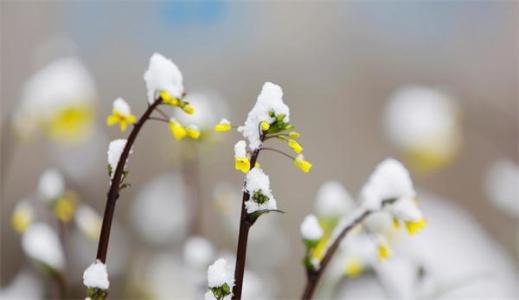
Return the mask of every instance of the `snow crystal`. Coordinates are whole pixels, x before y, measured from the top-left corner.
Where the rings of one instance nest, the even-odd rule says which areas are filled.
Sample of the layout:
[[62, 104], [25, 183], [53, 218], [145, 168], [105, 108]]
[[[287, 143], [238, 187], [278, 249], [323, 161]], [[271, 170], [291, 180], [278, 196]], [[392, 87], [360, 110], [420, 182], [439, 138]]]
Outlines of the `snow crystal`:
[[157, 96], [160, 91], [167, 91], [172, 97], [181, 98], [184, 92], [183, 82], [183, 78], [181, 73], [177, 66], [169, 59], [158, 53], [154, 53], [150, 59], [148, 70], [144, 73], [144, 79], [146, 83], [148, 99], [150, 104], [154, 102]]

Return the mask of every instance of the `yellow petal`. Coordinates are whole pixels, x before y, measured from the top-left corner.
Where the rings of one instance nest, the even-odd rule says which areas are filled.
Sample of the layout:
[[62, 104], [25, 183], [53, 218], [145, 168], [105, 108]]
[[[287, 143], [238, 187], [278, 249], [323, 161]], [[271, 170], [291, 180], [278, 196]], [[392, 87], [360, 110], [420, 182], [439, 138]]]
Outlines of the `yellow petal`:
[[128, 125], [126, 120], [122, 119], [124, 120], [121, 120], [120, 125], [120, 129], [122, 132], [126, 131], [127, 127], [127, 125]]
[[400, 227], [400, 220], [397, 218], [392, 218], [392, 224], [394, 229], [399, 229]]
[[189, 137], [193, 139], [197, 139], [199, 138], [201, 134], [199, 130], [198, 129], [190, 128], [189, 127], [185, 130], [187, 130], [187, 133]]
[[249, 171], [250, 167], [250, 162], [248, 158], [244, 157], [236, 157], [235, 160], [235, 169], [238, 170], [243, 171], [241, 172], [246, 173]]
[[294, 161], [294, 163], [299, 169], [305, 173], [307, 173], [311, 170], [312, 166], [313, 165], [309, 162], [299, 157], [297, 157]]
[[191, 105], [187, 104], [189, 105], [186, 105], [182, 108], [184, 112], [186, 112], [188, 114], [193, 114], [195, 112], [195, 108]]
[[136, 123], [136, 116], [132, 114], [131, 114], [127, 116], [126, 119], [127, 123], [132, 124]]
[[391, 256], [391, 251], [389, 247], [384, 243], [382, 243], [378, 245], [378, 257], [381, 262]]
[[356, 277], [360, 275], [363, 271], [363, 267], [362, 263], [359, 259], [354, 257], [349, 257], [351, 258], [346, 259], [345, 268], [344, 273], [345, 271], [345, 275], [352, 278], [352, 277]]
[[302, 146], [295, 140], [293, 139], [289, 139], [288, 142], [288, 146], [293, 149], [294, 152], [298, 153], [298, 154], [302, 152], [303, 150]]
[[24, 210], [20, 210], [14, 212], [11, 218], [11, 223], [13, 227], [17, 232], [21, 233], [25, 231], [31, 224], [33, 219], [33, 216], [31, 212]]
[[76, 199], [70, 194], [56, 200], [56, 201], [54, 205], [54, 212], [57, 218], [62, 221], [65, 222], [69, 222], [73, 217], [75, 213], [76, 209]]
[[106, 122], [108, 126], [112, 126], [118, 122], [119, 122], [119, 117], [117, 115], [113, 114], [108, 116]]
[[170, 121], [169, 126], [171, 132], [173, 136], [176, 140], [180, 140], [186, 137], [187, 133], [186, 129], [179, 123], [175, 121]]
[[411, 221], [405, 222], [406, 228], [409, 234], [412, 235], [416, 234], [418, 232], [424, 228], [427, 224], [426, 220], [425, 219], [421, 219], [417, 221]]
[[270, 126], [270, 124], [266, 121], [262, 121], [260, 124], [262, 131], [266, 131], [269, 130]]
[[230, 130], [231, 129], [231, 125], [229, 124], [223, 123], [222, 123], [215, 125], [215, 128], [214, 128], [216, 132], [226, 132]]
[[294, 139], [296, 139], [300, 137], [300, 133], [295, 131], [292, 131], [288, 133], [289, 137], [289, 138]]

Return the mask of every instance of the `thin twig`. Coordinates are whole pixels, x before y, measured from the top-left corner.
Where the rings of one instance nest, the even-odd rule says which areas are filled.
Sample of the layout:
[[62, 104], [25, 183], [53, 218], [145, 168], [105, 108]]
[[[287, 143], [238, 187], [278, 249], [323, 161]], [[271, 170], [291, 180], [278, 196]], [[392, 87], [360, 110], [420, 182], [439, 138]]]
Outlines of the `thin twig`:
[[360, 223], [373, 212], [369, 210], [363, 212], [349, 224], [342, 229], [330, 246], [327, 250], [322, 260], [321, 260], [319, 268], [316, 270], [307, 270], [307, 281], [302, 298], [303, 300], [307, 300], [311, 299], [319, 282], [319, 281], [334, 255], [343, 239], [354, 227]]
[[169, 121], [165, 119], [159, 117], [155, 117], [151, 116], [150, 115], [149, 120], [154, 120], [164, 122], [169, 124]]
[[259, 150], [266, 150], [275, 152], [283, 155], [291, 159], [291, 160], [295, 160], [296, 159], [295, 157], [280, 150], [274, 148], [264, 147]]
[[147, 109], [134, 126], [130, 133], [125, 146], [121, 154], [117, 165], [114, 171], [114, 173], [108, 193], [101, 230], [97, 253], [97, 259], [104, 263], [106, 262], [107, 252], [111, 228], [116, 202], [119, 196], [120, 185], [124, 170], [125, 165], [131, 149], [135, 141], [140, 130], [144, 124], [150, 117], [152, 113], [162, 101], [159, 97], [153, 104], [149, 105]]

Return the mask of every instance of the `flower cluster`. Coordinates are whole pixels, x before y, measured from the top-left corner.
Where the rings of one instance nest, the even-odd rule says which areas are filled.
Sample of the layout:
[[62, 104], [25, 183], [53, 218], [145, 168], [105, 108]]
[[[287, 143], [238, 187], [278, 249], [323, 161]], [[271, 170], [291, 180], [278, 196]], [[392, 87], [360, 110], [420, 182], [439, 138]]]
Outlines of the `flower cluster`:
[[211, 266], [209, 266], [207, 274], [208, 283], [209, 291], [205, 295], [205, 300], [211, 300], [215, 299], [217, 300], [230, 299], [232, 288], [234, 284], [234, 280], [231, 267], [227, 263], [225, 259], [221, 258], [214, 262]]

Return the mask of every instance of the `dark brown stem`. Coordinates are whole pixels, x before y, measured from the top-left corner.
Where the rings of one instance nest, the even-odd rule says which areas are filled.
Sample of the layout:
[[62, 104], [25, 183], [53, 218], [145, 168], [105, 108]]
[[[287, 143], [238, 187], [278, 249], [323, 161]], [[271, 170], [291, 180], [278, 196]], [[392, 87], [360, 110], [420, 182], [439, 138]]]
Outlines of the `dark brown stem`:
[[132, 147], [140, 130], [144, 124], [150, 117], [151, 114], [154, 110], [162, 101], [159, 97], [153, 104], [149, 105], [147, 109], [134, 126], [130, 133], [125, 146], [122, 152], [112, 178], [110, 187], [107, 195], [107, 199], [98, 246], [97, 255], [97, 259], [104, 263], [106, 262], [107, 252], [111, 228], [116, 202], [119, 197], [119, 191], [125, 165], [129, 155], [130, 150]]
[[[242, 200], [238, 243], [234, 277], [235, 281], [235, 284], [233, 288], [233, 293], [232, 300], [241, 299], [243, 280], [244, 273], [245, 267], [247, 246], [248, 236], [249, 230], [253, 222], [249, 218], [249, 216], [246, 211], [245, 202], [249, 200], [250, 194], [244, 189]], [[250, 165], [251, 170], [255, 166], [261, 147], [260, 149], [255, 150], [251, 156]], [[262, 139], [263, 142], [263, 136]]]
[[371, 211], [367, 210], [362, 213], [343, 229], [327, 250], [323, 258], [320, 263], [320, 267], [316, 270], [307, 270], [307, 281], [302, 298], [304, 300], [309, 300], [312, 298], [316, 288], [323, 273], [329, 264], [343, 239], [355, 226], [362, 222], [365, 218], [371, 214]]

